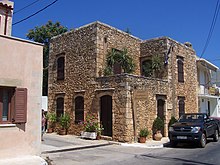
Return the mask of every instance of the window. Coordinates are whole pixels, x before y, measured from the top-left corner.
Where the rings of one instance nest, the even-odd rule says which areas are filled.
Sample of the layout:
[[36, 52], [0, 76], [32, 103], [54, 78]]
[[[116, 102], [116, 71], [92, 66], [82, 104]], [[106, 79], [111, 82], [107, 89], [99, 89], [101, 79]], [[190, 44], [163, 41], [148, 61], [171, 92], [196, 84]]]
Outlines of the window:
[[183, 57], [177, 57], [178, 72], [178, 82], [184, 82], [184, 72], [183, 61]]
[[185, 100], [184, 102], [185, 98], [186, 97], [178, 97], [179, 103], [178, 101], [179, 109], [179, 117], [183, 114], [185, 114]]
[[79, 96], [75, 98], [75, 122], [78, 123], [82, 121], [84, 121], [84, 98], [81, 96]]
[[144, 61], [143, 61], [141, 66], [142, 68], [142, 76], [148, 77], [152, 76], [153, 71], [152, 68], [152, 60], [148, 59]]
[[65, 58], [63, 57], [59, 57], [57, 60], [57, 80], [64, 80], [64, 79], [65, 65], [64, 67], [65, 63]]
[[25, 88], [4, 87], [3, 87], [0, 87], [0, 122], [1, 124], [10, 123], [26, 123], [27, 115], [27, 89]]
[[64, 98], [62, 97], [58, 97], [56, 101], [56, 113], [58, 119], [61, 115], [65, 114], [64, 113]]

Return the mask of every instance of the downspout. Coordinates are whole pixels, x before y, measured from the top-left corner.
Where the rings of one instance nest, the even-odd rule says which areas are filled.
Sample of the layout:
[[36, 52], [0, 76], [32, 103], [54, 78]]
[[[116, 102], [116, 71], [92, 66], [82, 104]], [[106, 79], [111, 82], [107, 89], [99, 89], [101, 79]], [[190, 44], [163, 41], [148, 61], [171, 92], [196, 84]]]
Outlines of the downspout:
[[138, 141], [137, 137], [136, 124], [136, 111], [134, 107], [133, 94], [133, 90], [129, 91], [131, 92], [131, 103], [132, 113], [133, 123], [134, 137], [134, 142], [137, 142]]
[[5, 36], [7, 32], [7, 28], [8, 18], [8, 9], [6, 7], [6, 12], [5, 21], [5, 25], [4, 34]]

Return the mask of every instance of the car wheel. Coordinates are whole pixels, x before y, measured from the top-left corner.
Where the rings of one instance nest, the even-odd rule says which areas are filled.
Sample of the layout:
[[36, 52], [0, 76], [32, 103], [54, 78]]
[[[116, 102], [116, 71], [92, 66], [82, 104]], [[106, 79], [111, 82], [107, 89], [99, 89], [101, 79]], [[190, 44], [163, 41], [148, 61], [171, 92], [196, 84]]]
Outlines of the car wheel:
[[176, 141], [170, 141], [171, 148], [172, 147], [176, 147], [177, 143]]
[[206, 144], [207, 140], [206, 137], [207, 136], [203, 133], [200, 140], [200, 147], [204, 148]]
[[215, 134], [213, 135], [213, 139], [216, 143], [219, 139], [219, 135], [218, 130], [215, 130]]

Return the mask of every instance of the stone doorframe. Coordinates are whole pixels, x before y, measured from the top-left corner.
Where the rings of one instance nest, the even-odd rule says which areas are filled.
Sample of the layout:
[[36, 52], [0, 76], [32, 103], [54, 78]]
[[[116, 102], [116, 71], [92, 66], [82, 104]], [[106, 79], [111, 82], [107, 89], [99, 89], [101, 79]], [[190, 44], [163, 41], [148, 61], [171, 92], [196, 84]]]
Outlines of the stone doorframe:
[[167, 129], [168, 125], [168, 121], [167, 114], [168, 116], [167, 111], [167, 96], [165, 95], [160, 94], [156, 94], [156, 114], [157, 116], [158, 106], [158, 102], [159, 100], [163, 100], [164, 102], [163, 108], [164, 122], [164, 128], [163, 133], [164, 131], [164, 136], [167, 137], [168, 135], [168, 127]]

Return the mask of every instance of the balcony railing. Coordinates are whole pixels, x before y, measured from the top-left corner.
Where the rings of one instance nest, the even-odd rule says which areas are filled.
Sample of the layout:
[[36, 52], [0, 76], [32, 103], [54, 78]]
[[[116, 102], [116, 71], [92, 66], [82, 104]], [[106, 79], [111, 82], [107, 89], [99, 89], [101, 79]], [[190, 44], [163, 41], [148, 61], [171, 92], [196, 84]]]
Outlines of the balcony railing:
[[217, 96], [215, 95], [219, 96], [219, 88], [215, 87], [205, 87], [204, 85], [200, 85], [199, 88], [199, 94], [204, 95], [212, 95]]

